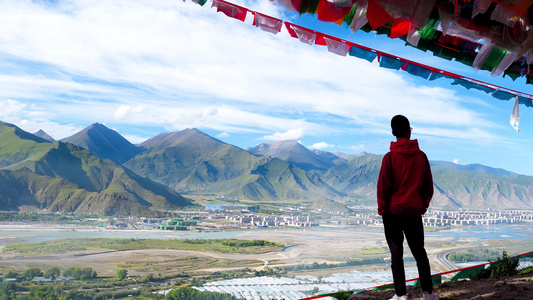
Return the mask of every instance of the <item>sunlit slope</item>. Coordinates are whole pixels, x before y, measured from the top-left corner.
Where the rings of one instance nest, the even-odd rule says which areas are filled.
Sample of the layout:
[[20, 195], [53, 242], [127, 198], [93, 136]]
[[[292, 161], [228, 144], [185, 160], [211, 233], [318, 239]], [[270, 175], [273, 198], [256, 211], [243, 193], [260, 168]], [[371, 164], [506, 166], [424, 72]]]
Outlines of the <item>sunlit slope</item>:
[[[457, 209], [461, 208], [476, 209], [485, 209], [489, 208], [498, 209], [533, 209], [533, 177], [527, 176], [521, 176], [508, 172], [514, 176], [501, 176], [501, 170], [488, 167], [484, 167], [482, 171], [467, 170], [468, 166], [455, 166], [451, 165], [443, 166], [432, 166], [435, 192], [432, 206], [447, 209]], [[324, 181], [337, 190], [360, 199], [366, 204], [375, 205], [376, 197], [376, 186], [383, 155], [365, 154], [354, 158], [350, 161], [332, 168], [322, 176]]]
[[255, 147], [248, 149], [248, 152], [258, 155], [268, 156], [286, 161], [306, 171], [325, 171], [334, 165], [330, 160], [324, 159], [317, 154], [303, 146], [295, 140], [284, 140], [260, 144]]
[[166, 185], [177, 190], [197, 191], [211, 185], [216, 182], [233, 179], [246, 174], [262, 162], [263, 158], [252, 155], [237, 147], [219, 141], [195, 129], [187, 129], [183, 131], [161, 134], [141, 144], [146, 150], [126, 163], [125, 166], [141, 175]]
[[206, 189], [206, 192], [217, 194], [223, 192], [225, 195], [240, 198], [277, 200], [275, 199], [303, 199], [335, 198], [343, 194], [338, 192], [322, 181], [319, 176], [305, 171], [285, 161], [278, 159], [267, 159], [269, 160], [250, 171], [249, 175], [243, 175], [238, 178], [217, 183]]
[[190, 204], [188, 200], [167, 187], [139, 176], [127, 169], [109, 160], [97, 158], [85, 149], [74, 145], [61, 142], [51, 143], [25, 132], [13, 125], [0, 123], [0, 156], [3, 167], [0, 171], [0, 205], [14, 209], [22, 205], [29, 205], [52, 211], [81, 213], [118, 214], [137, 214], [148, 213], [150, 209], [171, 209]]
[[522, 176], [510, 177], [465, 170], [459, 170], [451, 167], [433, 166], [432, 169], [434, 174], [435, 194], [434, 198], [436, 203], [441, 207], [453, 209], [461, 208], [476, 209], [533, 209], [533, 177], [527, 176]]
[[375, 192], [377, 180], [381, 165], [382, 155], [367, 154], [355, 157], [351, 160], [336, 166], [328, 170], [322, 177], [324, 181], [337, 190], [346, 193], [351, 194], [355, 193], [362, 196], [371, 197], [375, 199]]
[[95, 123], [75, 134], [62, 140], [64, 142], [73, 144], [84, 148], [98, 157], [103, 158], [107, 158], [121, 164], [130, 159], [140, 152], [140, 149], [131, 143], [114, 130], [107, 128], [104, 124]]
[[331, 198], [339, 194], [320, 180], [317, 176], [313, 176], [285, 161], [252, 154], [238, 147], [224, 143], [205, 134], [195, 129], [187, 129], [183, 131], [161, 134], [140, 145], [147, 149], [124, 165], [141, 175], [180, 191], [186, 191], [230, 196], [257, 200], [266, 199], [305, 199], [322, 197], [327, 196]]

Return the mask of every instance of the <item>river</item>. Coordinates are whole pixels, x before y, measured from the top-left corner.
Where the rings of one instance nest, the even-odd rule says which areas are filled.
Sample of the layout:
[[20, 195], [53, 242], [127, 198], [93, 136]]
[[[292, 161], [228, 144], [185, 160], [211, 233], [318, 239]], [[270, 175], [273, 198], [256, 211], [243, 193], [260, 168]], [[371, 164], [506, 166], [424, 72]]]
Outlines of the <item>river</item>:
[[[59, 225], [55, 227], [40, 228], [28, 225], [0, 225], [0, 246], [23, 242], [40, 242], [54, 239], [81, 238], [126, 238], [149, 239], [204, 239], [237, 238], [248, 230], [219, 231], [215, 232], [182, 231], [142, 230], [108, 230], [100, 228], [77, 228], [69, 226], [63, 227]], [[475, 226], [450, 229], [433, 232], [427, 232], [425, 236], [429, 238], [450, 237], [454, 240], [469, 239], [474, 238], [484, 240], [520, 240], [531, 239], [533, 236], [533, 228], [527, 225], [501, 225], [499, 226]], [[311, 237], [310, 233], [315, 232], [335, 232], [344, 231], [354, 233], [359, 232], [363, 234], [372, 231], [382, 232], [382, 228], [366, 228], [343, 228], [335, 229], [327, 228], [293, 229], [276, 228], [254, 229], [257, 230], [268, 231], [272, 233], [279, 232], [293, 232], [304, 231], [308, 233], [307, 237]]]

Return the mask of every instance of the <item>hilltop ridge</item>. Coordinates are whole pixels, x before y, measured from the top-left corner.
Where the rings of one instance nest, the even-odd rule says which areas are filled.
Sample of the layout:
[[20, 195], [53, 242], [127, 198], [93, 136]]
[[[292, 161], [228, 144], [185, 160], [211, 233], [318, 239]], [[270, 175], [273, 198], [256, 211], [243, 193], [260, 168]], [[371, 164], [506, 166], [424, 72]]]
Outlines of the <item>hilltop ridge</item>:
[[[476, 299], [499, 300], [508, 300], [533, 299], [533, 274], [522, 275], [490, 279], [468, 280], [452, 282], [444, 282], [434, 286], [434, 292], [439, 293], [440, 299], [447, 300], [472, 300]], [[355, 294], [348, 298], [350, 300], [364, 299], [371, 300], [377, 300], [390, 299], [394, 294], [394, 290], [374, 290]], [[422, 299], [422, 293], [420, 287], [407, 286], [407, 292], [410, 299]]]
[[[214, 138], [195, 128], [159, 134], [139, 145], [132, 144], [116, 131], [108, 128], [103, 124], [95, 123], [60, 142], [72, 151], [74, 146], [84, 148], [91, 156], [84, 154], [84, 157], [99, 158], [106, 164], [110, 161], [136, 178], [144, 178], [179, 193], [187, 193], [203, 196], [221, 196], [252, 201], [290, 201], [296, 203], [308, 203], [325, 199], [338, 201], [347, 206], [375, 206], [376, 192], [375, 187], [383, 156], [364, 152], [357, 154], [347, 154], [308, 149], [295, 140], [287, 140], [260, 144], [246, 150]], [[448, 162], [430, 161], [434, 180], [435, 193], [430, 207], [447, 210], [470, 209], [533, 209], [533, 176], [525, 176], [504, 170], [476, 164], [470, 165], [461, 165]], [[13, 166], [29, 158], [33, 161], [45, 154], [45, 145], [54, 143], [46, 139], [26, 132], [14, 125], [2, 122], [2, 126], [15, 128], [12, 133], [21, 141], [14, 144], [7, 143], [3, 145], [4, 155], [0, 159], [0, 166], [4, 179], [0, 183], [6, 187], [26, 184], [21, 176], [13, 176], [8, 172], [21, 171]], [[66, 169], [58, 173], [55, 166], [68, 165], [68, 155], [54, 157], [54, 164], [47, 164], [40, 161], [34, 163], [35, 167], [28, 166], [28, 161], [23, 163], [30, 170], [38, 170], [44, 174], [62, 174], [80, 187], [86, 188], [91, 185], [84, 184], [92, 180], [80, 179], [86, 170], [67, 175]], [[22, 194], [6, 193], [3, 200], [16, 208], [26, 201]], [[57, 188], [57, 192], [68, 194], [64, 185]], [[90, 175], [94, 175], [107, 168], [95, 168]], [[90, 192], [101, 193], [96, 188]], [[6, 141], [14, 136], [6, 136]]]

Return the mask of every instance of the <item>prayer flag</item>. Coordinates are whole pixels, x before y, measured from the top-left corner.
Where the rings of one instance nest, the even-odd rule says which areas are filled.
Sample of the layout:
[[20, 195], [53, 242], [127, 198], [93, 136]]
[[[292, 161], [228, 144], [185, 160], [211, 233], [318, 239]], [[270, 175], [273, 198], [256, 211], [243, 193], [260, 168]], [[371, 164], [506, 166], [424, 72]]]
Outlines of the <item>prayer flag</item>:
[[516, 95], [513, 110], [510, 119], [510, 123], [513, 128], [518, 132], [519, 130], [519, 124], [520, 120], [519, 111], [519, 97], [517, 96]]
[[316, 45], [327, 46], [327, 43], [323, 35], [319, 34], [316, 35], [315, 43]]
[[337, 22], [339, 19], [343, 21], [345, 15], [349, 13], [351, 9], [351, 5], [346, 7], [338, 7], [336, 4], [329, 1], [320, 1], [316, 12], [318, 15], [318, 20], [326, 22]]
[[328, 51], [336, 54], [342, 56], [346, 56], [350, 49], [350, 45], [346, 44], [344, 41], [340, 40], [332, 39], [333, 38], [324, 37], [325, 40], [327, 44]]
[[480, 90], [488, 94], [489, 94], [495, 91], [493, 88], [487, 87], [474, 82], [469, 81], [461, 78], [456, 78], [452, 84], [453, 85], [460, 85], [468, 89], [472, 89], [471, 88], [475, 89]]
[[217, 8], [217, 12], [222, 12], [228, 16], [239, 20], [244, 22], [246, 18], [247, 13], [247, 9], [241, 8], [231, 3], [226, 2], [221, 0], [213, 0], [213, 2], [212, 7], [216, 7]]
[[430, 82], [431, 81], [441, 78], [455, 79], [455, 78], [449, 75], [438, 72], [432, 72], [429, 78]]
[[402, 69], [412, 75], [424, 78], [424, 79], [428, 79], [431, 73], [431, 69], [426, 68], [422, 66], [410, 63], [407, 63]]
[[357, 47], [358, 46], [352, 46], [349, 52], [349, 55], [352, 56], [367, 60], [367, 61], [372, 62], [373, 62], [376, 57], [377, 57], [378, 53], [374, 51], [372, 51]]
[[401, 18], [395, 18], [391, 26], [391, 34], [390, 32], [389, 38], [398, 38], [408, 34], [411, 26], [411, 22], [409, 20], [405, 20]]
[[371, 27], [374, 30], [380, 27], [393, 20], [393, 17], [381, 6], [377, 0], [368, 0], [368, 6], [366, 16]]
[[264, 15], [256, 12], [255, 14], [254, 12], [254, 20], [253, 25], [259, 27], [264, 31], [270, 32], [271, 33], [276, 34], [280, 31], [283, 24], [282, 20], [281, 20]]
[[404, 61], [385, 55], [381, 55], [380, 58], [380, 67], [391, 69], [399, 70], [405, 63]]
[[507, 101], [515, 97], [515, 95], [508, 92], [503, 91], [499, 90], [493, 93], [492, 94], [493, 97], [500, 100], [504, 100]]
[[297, 37], [300, 41], [309, 45], [312, 45], [315, 41], [317, 34], [308, 30], [295, 25], [291, 24], [290, 28], [294, 31]]

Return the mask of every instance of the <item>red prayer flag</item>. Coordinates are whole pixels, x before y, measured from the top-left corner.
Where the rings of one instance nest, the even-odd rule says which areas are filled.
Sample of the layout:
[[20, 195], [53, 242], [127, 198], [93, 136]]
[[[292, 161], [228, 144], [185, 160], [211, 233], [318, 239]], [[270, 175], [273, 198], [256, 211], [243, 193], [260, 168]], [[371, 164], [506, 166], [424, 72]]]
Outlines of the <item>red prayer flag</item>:
[[376, 29], [380, 27], [393, 20], [393, 17], [381, 6], [377, 0], [368, 0], [368, 6], [366, 15], [368, 22], [372, 29]]
[[224, 0], [214, 0], [212, 6], [217, 7], [217, 12], [222, 12], [228, 16], [239, 20], [244, 22], [246, 18], [247, 13], [247, 9], [243, 8], [240, 7], [231, 3], [223, 1]]
[[302, 0], [278, 0], [279, 3], [286, 7], [290, 10], [297, 12], [299, 12], [300, 11], [301, 3]]
[[316, 12], [318, 15], [318, 20], [328, 22], [337, 22], [339, 19], [344, 20], [344, 16], [350, 12], [351, 7], [338, 8], [335, 4], [329, 1], [320, 1]]
[[315, 41], [315, 43], [316, 45], [327, 46], [327, 43], [325, 39], [324, 40], [324, 36], [317, 32], [316, 34], [317, 34]]
[[395, 18], [393, 22], [391, 28], [391, 32], [389, 36], [389, 38], [398, 38], [408, 34], [411, 26], [411, 22], [409, 20], [405, 20], [401, 18]]
[[294, 30], [291, 25], [292, 25], [291, 23], [287, 22], [285, 22], [285, 25], [288, 32], [290, 36], [294, 38], [298, 38], [298, 36]]

